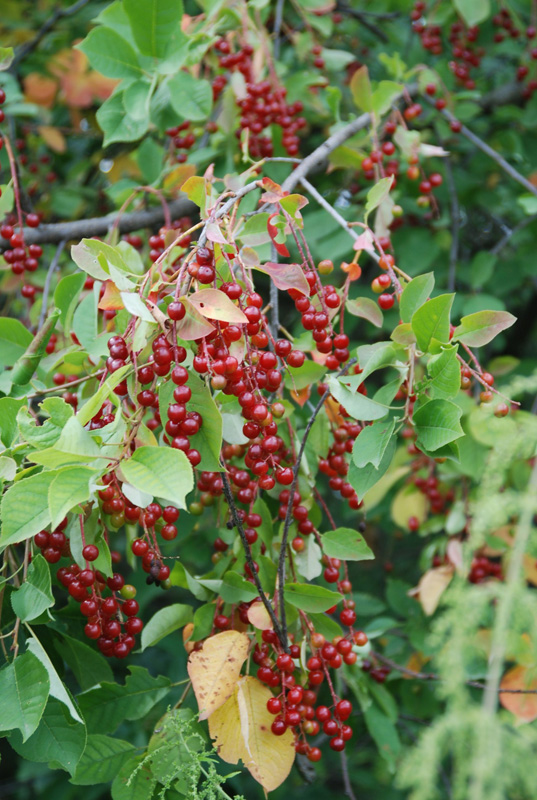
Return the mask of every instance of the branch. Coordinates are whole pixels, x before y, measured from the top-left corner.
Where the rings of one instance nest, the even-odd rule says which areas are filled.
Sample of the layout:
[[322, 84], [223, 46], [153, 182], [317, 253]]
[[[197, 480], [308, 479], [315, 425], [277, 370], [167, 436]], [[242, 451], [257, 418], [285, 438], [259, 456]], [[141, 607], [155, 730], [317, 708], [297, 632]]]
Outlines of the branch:
[[511, 229], [507, 230], [503, 237], [491, 248], [490, 253], [496, 255], [505, 247], [513, 236], [523, 229], [537, 220], [537, 215], [534, 215], [527, 217], [521, 221]]
[[[336, 7], [336, 11], [354, 18], [355, 19], [381, 41], [386, 43], [390, 40], [381, 28], [367, 19], [366, 13], [350, 7], [343, 3], [337, 3]], [[386, 15], [385, 19], [392, 19], [394, 16], [387, 17]]]
[[247, 563], [261, 600], [269, 615], [273, 624], [273, 628], [276, 633], [285, 652], [288, 652], [287, 635], [283, 628], [280, 624], [272, 606], [265, 594], [260, 582], [252, 555], [250, 546], [246, 538], [242, 523], [237, 511], [227, 473], [222, 471], [223, 489], [227, 504], [228, 504], [233, 522], [239, 533], [244, 550]]
[[44, 323], [47, 312], [48, 297], [53, 274], [57, 268], [62, 253], [65, 247], [66, 242], [63, 239], [59, 244], [52, 260], [49, 266], [46, 277], [43, 292], [41, 308], [37, 327], [40, 328]]
[[[537, 188], [491, 147], [466, 126], [462, 125], [460, 133], [484, 153], [490, 157], [499, 167], [534, 196], [537, 196]], [[450, 122], [459, 120], [449, 110], [445, 109], [439, 112], [442, 116]], [[424, 99], [432, 106], [435, 102], [423, 94]]]
[[16, 52], [13, 60], [11, 66], [14, 67], [38, 46], [42, 40], [53, 28], [58, 21], [62, 18], [72, 16], [84, 7], [90, 0], [79, 0], [71, 6], [67, 8], [57, 8], [45, 22], [39, 30], [33, 39], [20, 47]]
[[[72, 222], [45, 224], [35, 228], [23, 228], [24, 241], [27, 245], [35, 243], [46, 244], [53, 243], [58, 244], [63, 240], [79, 239], [106, 235], [117, 220], [119, 212], [115, 211], [105, 216], [73, 221]], [[121, 217], [116, 227], [120, 233], [127, 233], [144, 228], [159, 225], [164, 222], [164, 209], [159, 206], [147, 210], [137, 211], [125, 214]], [[185, 198], [178, 198], [167, 205], [172, 218], [199, 213], [198, 207]], [[3, 242], [0, 246], [2, 250], [9, 246]]]
[[[280, 548], [277, 573], [278, 577], [279, 608], [282, 632], [287, 637], [287, 627], [284, 600], [285, 568], [285, 564], [288, 536], [292, 520], [292, 516], [293, 500], [297, 485], [300, 466], [309, 434], [317, 416], [323, 406], [325, 401], [331, 393], [328, 388], [320, 398], [312, 413], [305, 430], [293, 471], [293, 480], [289, 488], [289, 498], [287, 506]], [[357, 362], [356, 358], [349, 360], [345, 365], [335, 376], [336, 378], [343, 374], [353, 365]]]
[[[398, 664], [392, 660], [376, 652], [372, 654], [374, 658], [391, 669], [416, 680], [442, 682], [443, 680], [438, 674], [430, 673], [418, 672]], [[499, 694], [529, 694], [527, 695], [537, 694], [537, 689], [507, 689], [497, 688], [496, 691]], [[485, 689], [486, 685], [484, 682], [469, 680], [464, 683], [471, 688]]]

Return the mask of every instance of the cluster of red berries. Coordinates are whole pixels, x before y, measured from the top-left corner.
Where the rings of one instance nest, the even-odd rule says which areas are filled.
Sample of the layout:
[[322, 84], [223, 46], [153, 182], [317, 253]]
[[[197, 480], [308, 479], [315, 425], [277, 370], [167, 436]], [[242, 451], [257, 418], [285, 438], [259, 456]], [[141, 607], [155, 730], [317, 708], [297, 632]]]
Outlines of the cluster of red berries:
[[[322, 727], [324, 733], [330, 737], [330, 748], [335, 751], [341, 751], [352, 736], [352, 729], [346, 723], [353, 710], [351, 702], [336, 696], [329, 674], [329, 669], [339, 669], [343, 663], [354, 664], [358, 658], [353, 645], [361, 647], [368, 643], [367, 637], [362, 631], [352, 632], [346, 637], [337, 637], [331, 642], [327, 642], [322, 634], [312, 632], [310, 638], [312, 653], [306, 663], [307, 683], [304, 687], [298, 683], [294, 673], [299, 673], [298, 660], [301, 654], [300, 645], [290, 644], [289, 653], [282, 652], [276, 634], [270, 630], [262, 632], [262, 643], [256, 645], [252, 655], [253, 661], [258, 665], [257, 678], [279, 692], [267, 701], [267, 710], [276, 717], [271, 727], [272, 733], [280, 737], [290, 728], [295, 734], [295, 749], [314, 763], [322, 758], [319, 748], [311, 746], [306, 738], [318, 735]], [[332, 699], [332, 706], [317, 705], [319, 688], [326, 680]]]
[[499, 580], [503, 580], [503, 573], [501, 563], [491, 561], [490, 559], [484, 556], [478, 556], [473, 558], [468, 579], [471, 583], [479, 584], [487, 580], [487, 578], [493, 578]]
[[192, 148], [196, 141], [196, 135], [190, 130], [191, 124], [188, 120], [182, 123], [166, 130], [166, 134], [171, 140], [174, 150], [174, 158], [177, 163], [182, 163], [186, 162], [188, 155], [188, 151]]
[[[96, 640], [99, 648], [104, 655], [125, 658], [135, 646], [135, 636], [140, 633], [143, 627], [143, 621], [138, 617], [139, 606], [135, 598], [136, 588], [125, 584], [124, 578], [118, 573], [114, 573], [108, 579], [97, 569], [92, 568], [91, 564], [99, 558], [99, 548], [94, 544], [86, 544], [81, 551], [86, 564], [83, 570], [74, 562], [57, 570], [56, 576], [59, 582], [74, 600], [79, 603], [81, 614], [88, 619], [83, 630], [88, 639]], [[35, 535], [34, 542], [48, 563], [55, 564], [62, 558], [72, 558], [69, 541], [64, 532], [67, 525], [67, 518], [53, 532], [41, 531]], [[119, 554], [113, 551], [111, 555], [113, 563], [119, 560]]]
[[[215, 43], [215, 49], [220, 53], [219, 66], [231, 72], [237, 70], [243, 75], [246, 82], [245, 96], [237, 100], [241, 115], [237, 137], [241, 137], [243, 131], [247, 130], [249, 134], [248, 146], [250, 154], [253, 158], [264, 158], [273, 156], [273, 142], [271, 137], [265, 133], [273, 124], [279, 126], [282, 132], [282, 144], [289, 156], [296, 156], [299, 151], [299, 143], [298, 132], [307, 126], [306, 119], [300, 115], [303, 110], [303, 105], [301, 101], [286, 103], [287, 89], [271, 80], [255, 81], [252, 57], [254, 50], [251, 45], [245, 44], [236, 53], [232, 53], [230, 43], [224, 38]], [[217, 98], [227, 82], [225, 75], [217, 75], [213, 84], [213, 93]]]

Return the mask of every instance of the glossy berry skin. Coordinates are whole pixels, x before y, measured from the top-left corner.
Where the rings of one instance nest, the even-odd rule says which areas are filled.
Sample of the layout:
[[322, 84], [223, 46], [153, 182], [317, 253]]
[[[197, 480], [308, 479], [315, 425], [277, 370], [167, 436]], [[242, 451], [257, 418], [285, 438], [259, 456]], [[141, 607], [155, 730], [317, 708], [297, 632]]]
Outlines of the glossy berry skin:
[[378, 303], [381, 309], [388, 310], [392, 308], [394, 304], [394, 299], [395, 301], [394, 295], [387, 293], [382, 293], [378, 298]]
[[82, 554], [83, 558], [90, 562], [96, 560], [99, 555], [99, 551], [97, 545], [87, 545], [82, 549]]

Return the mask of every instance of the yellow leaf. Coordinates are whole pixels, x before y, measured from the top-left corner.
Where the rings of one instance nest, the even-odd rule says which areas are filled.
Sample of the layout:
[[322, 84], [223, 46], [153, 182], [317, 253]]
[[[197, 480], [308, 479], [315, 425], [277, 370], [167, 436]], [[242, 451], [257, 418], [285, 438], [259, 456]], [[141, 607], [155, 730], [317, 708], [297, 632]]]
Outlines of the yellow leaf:
[[[499, 698], [502, 706], [507, 709], [519, 719], [527, 722], [531, 722], [537, 718], [537, 694], [520, 694], [500, 693]], [[521, 666], [516, 666], [508, 671], [503, 677], [500, 684], [500, 689], [514, 689], [537, 690], [537, 680], [534, 676], [535, 670], [531, 671]]]
[[293, 733], [288, 729], [283, 736], [276, 736], [270, 731], [274, 718], [268, 711], [266, 705], [273, 693], [256, 678], [247, 676], [240, 679], [232, 697], [209, 718], [209, 730], [221, 758], [229, 763], [237, 763], [240, 758], [254, 778], [263, 786], [266, 791], [271, 791], [280, 786], [289, 774], [295, 757]]
[[196, 169], [194, 165], [190, 164], [183, 164], [177, 166], [166, 175], [163, 180], [163, 187], [167, 190], [179, 190], [187, 180], [195, 175]]
[[65, 138], [58, 128], [51, 126], [39, 126], [37, 130], [40, 135], [49, 148], [58, 153], [61, 153], [65, 152], [67, 147]]
[[98, 308], [102, 310], [111, 310], [109, 309], [118, 310], [124, 308], [124, 306], [118, 287], [111, 281], [105, 281], [105, 290], [103, 295], [98, 304]]
[[417, 589], [418, 599], [426, 615], [432, 615], [436, 609], [443, 593], [451, 581], [454, 573], [454, 568], [450, 565], [446, 565], [440, 567], [428, 570], [422, 577], [419, 582]]
[[245, 634], [230, 630], [216, 635], [206, 640], [201, 650], [191, 653], [187, 666], [200, 712], [199, 719], [203, 720], [208, 718], [212, 713], [226, 702], [233, 692], [240, 674], [241, 668], [247, 656], [249, 645], [249, 639]]
[[409, 518], [416, 517], [421, 525], [427, 517], [428, 501], [425, 495], [423, 494], [412, 485], [408, 485], [401, 488], [394, 497], [391, 508], [391, 516], [396, 525], [405, 530], [409, 531], [408, 522]]
[[260, 630], [272, 630], [273, 624], [268, 612], [263, 604], [261, 600], [256, 600], [249, 607], [247, 614], [249, 622], [255, 627]]

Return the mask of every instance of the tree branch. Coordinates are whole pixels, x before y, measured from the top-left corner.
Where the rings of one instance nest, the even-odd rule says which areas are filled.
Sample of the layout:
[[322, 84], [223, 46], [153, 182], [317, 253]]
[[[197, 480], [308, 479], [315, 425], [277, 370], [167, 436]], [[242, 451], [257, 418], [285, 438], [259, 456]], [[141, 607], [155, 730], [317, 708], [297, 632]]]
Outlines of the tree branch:
[[[23, 232], [26, 245], [35, 243], [46, 244], [58, 244], [63, 240], [67, 241], [95, 236], [105, 236], [117, 220], [119, 212], [115, 211], [105, 216], [79, 220], [68, 222], [47, 224], [34, 228], [24, 227]], [[157, 226], [164, 222], [164, 211], [161, 205], [147, 210], [137, 211], [125, 214], [121, 217], [116, 227], [120, 233], [127, 233], [144, 228]], [[185, 198], [178, 198], [167, 205], [172, 218], [200, 213], [198, 207]], [[0, 250], [8, 247], [7, 243], [0, 243]]]
[[223, 490], [231, 514], [232, 520], [239, 533], [244, 550], [247, 563], [255, 585], [261, 599], [272, 621], [274, 630], [278, 636], [283, 649], [288, 653], [287, 635], [280, 623], [271, 604], [267, 598], [260, 582], [252, 555], [250, 546], [246, 538], [243, 526], [236, 507], [228, 477], [226, 471], [222, 472]]
[[62, 18], [72, 16], [84, 7], [90, 0], [79, 0], [71, 6], [67, 8], [57, 8], [48, 18], [39, 30], [33, 39], [23, 45], [16, 51], [11, 67], [15, 66], [33, 51], [39, 45], [42, 40], [53, 28], [58, 21]]
[[[328, 388], [320, 398], [312, 413], [305, 430], [297, 457], [293, 472], [293, 480], [289, 488], [289, 498], [287, 506], [280, 548], [277, 573], [278, 576], [279, 608], [282, 632], [287, 638], [287, 627], [284, 600], [285, 570], [285, 564], [288, 536], [292, 520], [293, 497], [297, 487], [299, 471], [307, 440], [317, 416], [331, 392]], [[357, 362], [356, 357], [347, 362], [343, 368], [335, 375], [336, 378], [343, 374], [353, 365]]]

